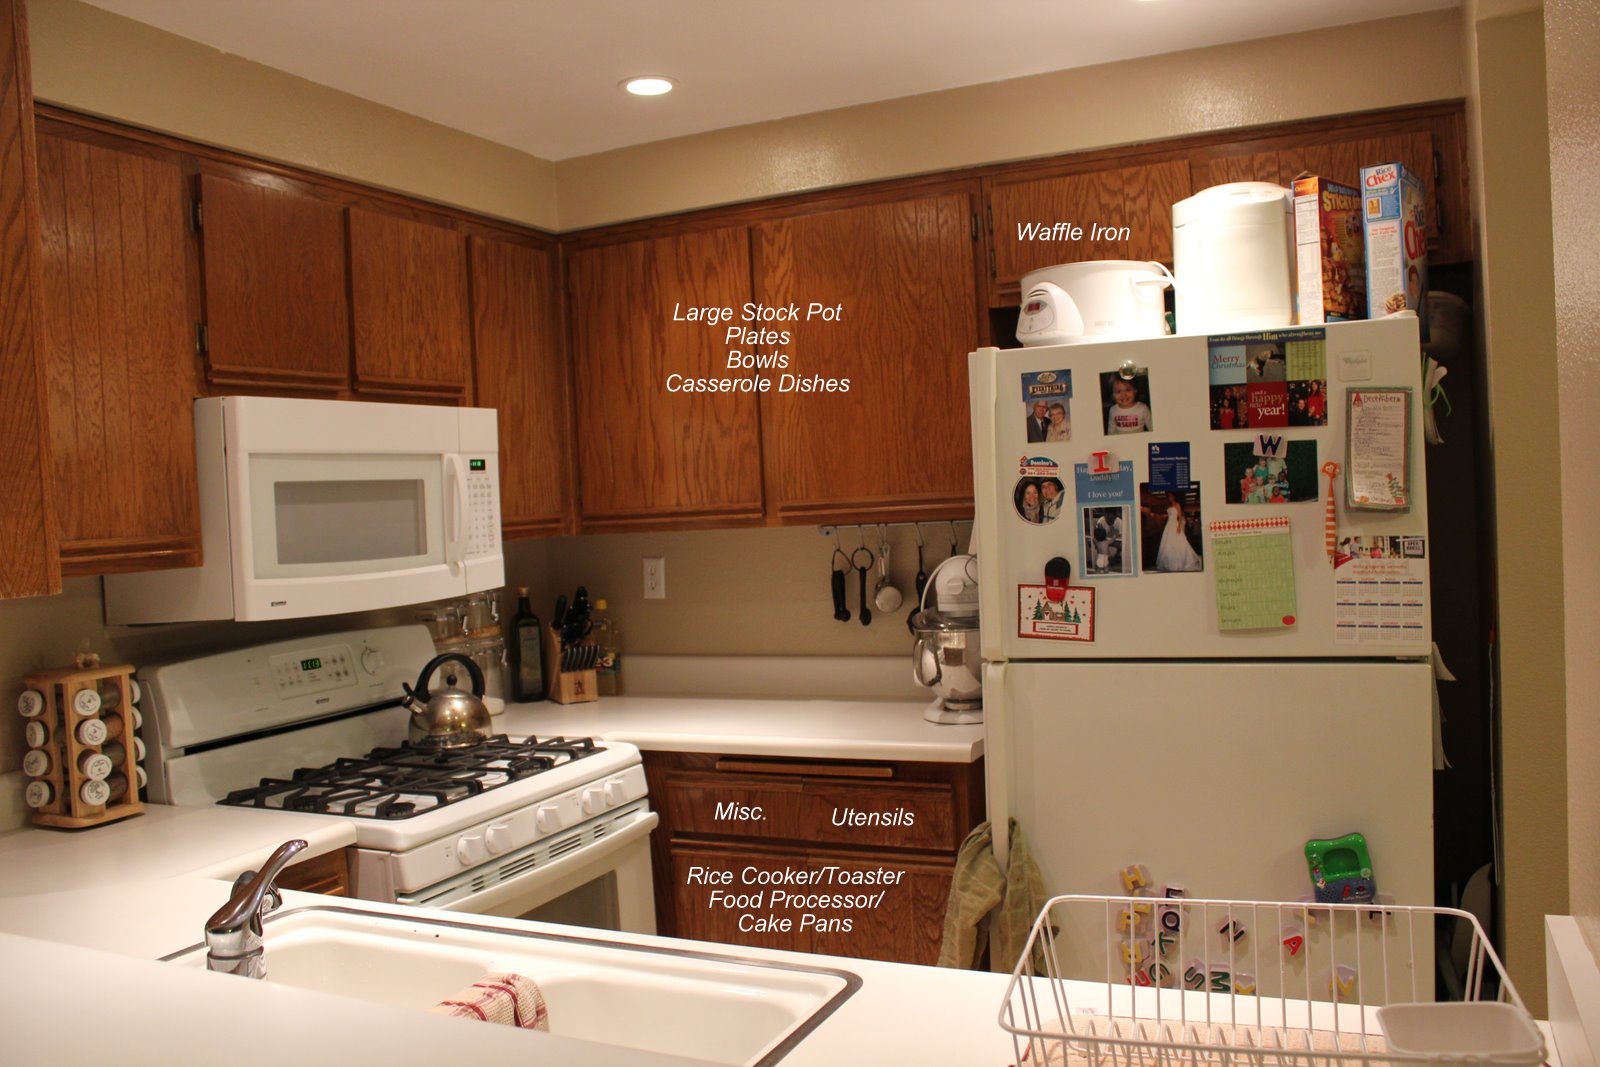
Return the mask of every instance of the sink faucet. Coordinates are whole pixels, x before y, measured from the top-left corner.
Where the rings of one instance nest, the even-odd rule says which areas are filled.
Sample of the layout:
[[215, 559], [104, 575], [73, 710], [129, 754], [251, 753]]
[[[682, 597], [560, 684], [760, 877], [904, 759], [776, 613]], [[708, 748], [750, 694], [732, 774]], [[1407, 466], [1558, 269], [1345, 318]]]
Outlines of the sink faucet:
[[273, 881], [294, 856], [307, 847], [307, 840], [295, 839], [286, 842], [277, 848], [258, 872], [245, 872], [235, 881], [230, 899], [205, 922], [208, 970], [262, 979], [266, 976], [262, 928], [262, 916], [278, 907], [281, 901]]

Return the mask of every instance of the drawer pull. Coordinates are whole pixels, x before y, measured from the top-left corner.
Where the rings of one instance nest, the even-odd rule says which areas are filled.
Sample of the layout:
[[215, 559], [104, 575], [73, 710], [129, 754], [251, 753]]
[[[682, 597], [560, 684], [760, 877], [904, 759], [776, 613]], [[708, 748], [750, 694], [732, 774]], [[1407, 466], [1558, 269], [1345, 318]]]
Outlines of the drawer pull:
[[808, 763], [784, 761], [719, 757], [715, 765], [718, 772], [764, 774], [798, 776], [820, 776], [887, 779], [894, 778], [894, 767], [889, 765], [844, 763]]

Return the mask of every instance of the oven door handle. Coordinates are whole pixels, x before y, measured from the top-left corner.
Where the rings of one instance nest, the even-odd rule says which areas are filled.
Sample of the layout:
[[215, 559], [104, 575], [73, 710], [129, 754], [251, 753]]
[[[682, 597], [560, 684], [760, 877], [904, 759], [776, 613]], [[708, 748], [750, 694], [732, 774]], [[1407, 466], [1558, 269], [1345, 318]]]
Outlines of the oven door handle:
[[[542, 882], [557, 883], [586, 868], [607, 867], [606, 860], [646, 838], [659, 822], [658, 814], [646, 812], [622, 829], [594, 843], [572, 852], [549, 864], [524, 873], [509, 880], [450, 902], [431, 906], [442, 910], [480, 914], [488, 914], [501, 904], [525, 895]], [[551, 899], [567, 890], [563, 888], [551, 893]], [[605, 872], [601, 868], [589, 877], [596, 877]]]

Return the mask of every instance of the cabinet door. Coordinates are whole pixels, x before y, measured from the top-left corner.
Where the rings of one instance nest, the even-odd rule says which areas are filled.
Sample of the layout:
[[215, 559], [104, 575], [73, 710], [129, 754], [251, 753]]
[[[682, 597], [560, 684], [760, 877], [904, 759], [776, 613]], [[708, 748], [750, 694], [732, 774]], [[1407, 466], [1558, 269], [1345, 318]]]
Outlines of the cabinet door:
[[473, 319], [475, 403], [499, 411], [501, 511], [505, 537], [558, 533], [565, 527], [568, 507], [568, 473], [571, 457], [568, 378], [559, 325], [555, 251], [482, 236], [469, 239]]
[[335, 395], [348, 389], [350, 357], [349, 315], [345, 283], [346, 241], [342, 206], [279, 188], [204, 174], [200, 179], [204, 295], [207, 327], [206, 377], [214, 393], [266, 390]]
[[798, 951], [812, 951], [812, 930], [802, 928], [800, 914], [792, 909], [771, 907], [771, 886], [752, 883], [746, 872], [757, 872], [776, 886], [784, 886], [784, 871], [809, 869], [804, 853], [722, 847], [691, 842], [673, 842], [671, 871], [677, 889], [674, 895], [673, 936], [725, 944]]
[[[926, 965], [937, 964], [942, 940], [944, 918], [954, 870], [954, 859], [910, 857], [904, 854], [886, 853], [879, 855], [815, 855], [810, 859], [810, 868], [822, 877], [833, 881], [824, 883], [824, 891], [855, 895], [883, 894], [875, 907], [816, 914], [812, 924], [810, 951], [840, 956]], [[897, 883], [886, 886], [871, 885], [869, 880], [882, 877], [883, 871]], [[870, 884], [841, 883], [841, 876], [860, 875]]]
[[[958, 517], [971, 514], [972, 492], [966, 356], [978, 342], [974, 189], [857, 206], [763, 223], [756, 227], [756, 296], [768, 306], [799, 306], [802, 321], [777, 324], [790, 332], [788, 368], [760, 402], [768, 514], [782, 524]], [[784, 383], [820, 379], [848, 380], [848, 391], [782, 391]], [[804, 317], [812, 304], [838, 309], [837, 321]]]
[[197, 385], [186, 194], [182, 172], [173, 164], [53, 136], [42, 136], [39, 143], [49, 420], [64, 574], [91, 574], [197, 565], [200, 543], [192, 405]]
[[751, 298], [748, 230], [735, 227], [577, 250], [569, 260], [572, 353], [575, 382], [580, 520], [587, 531], [651, 526], [736, 525], [758, 521], [762, 513], [757, 404], [753, 394], [671, 391], [668, 376], [691, 379], [730, 377], [722, 328], [674, 318], [675, 310], [702, 307], [740, 308]]
[[51, 498], [55, 495], [47, 443], [39, 265], [39, 211], [36, 176], [35, 127], [23, 0], [0, 0], [0, 286], [6, 294], [4, 329], [0, 331], [0, 409], [6, 413], [0, 424], [0, 493], [9, 504], [0, 515], [0, 598], [54, 594], [61, 590], [56, 531]]
[[[995, 178], [991, 181], [989, 198], [993, 228], [995, 291], [1013, 295], [1025, 273], [1061, 263], [1105, 259], [1155, 260], [1170, 264], [1172, 257], [1171, 206], [1190, 195], [1190, 167], [1186, 158], [1067, 174]], [[1053, 227], [1060, 222], [1079, 227], [1082, 231], [1057, 238]], [[1052, 236], [1041, 240], [1041, 231]]]
[[351, 310], [354, 327], [354, 390], [368, 396], [433, 403], [462, 401], [467, 394], [469, 359], [468, 296], [464, 238], [454, 230], [351, 206], [348, 210]]

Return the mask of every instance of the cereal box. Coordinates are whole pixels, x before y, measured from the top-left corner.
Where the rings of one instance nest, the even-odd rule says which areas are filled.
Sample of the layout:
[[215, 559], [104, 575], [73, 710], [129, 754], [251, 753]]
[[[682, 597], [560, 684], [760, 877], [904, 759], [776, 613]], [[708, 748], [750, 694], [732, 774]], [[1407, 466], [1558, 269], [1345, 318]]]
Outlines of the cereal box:
[[1367, 263], [1367, 302], [1369, 318], [1378, 318], [1407, 308], [1417, 312], [1422, 340], [1428, 340], [1428, 317], [1424, 301], [1427, 287], [1426, 202], [1421, 180], [1396, 161], [1361, 168], [1363, 216]]
[[1296, 253], [1298, 323], [1313, 324], [1361, 319], [1367, 316], [1366, 286], [1361, 195], [1356, 188], [1306, 173], [1293, 181]]

